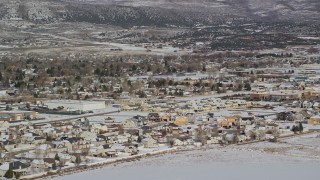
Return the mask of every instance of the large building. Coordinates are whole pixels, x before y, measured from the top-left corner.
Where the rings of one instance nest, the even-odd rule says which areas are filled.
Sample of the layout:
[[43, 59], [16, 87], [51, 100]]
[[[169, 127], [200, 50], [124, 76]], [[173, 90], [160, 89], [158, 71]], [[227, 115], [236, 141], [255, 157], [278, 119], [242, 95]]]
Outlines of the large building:
[[83, 111], [89, 111], [99, 109], [104, 109], [106, 106], [104, 101], [94, 101], [76, 100], [50, 100], [52, 101], [48, 101], [44, 102], [45, 107], [46, 106], [50, 109], [62, 109], [62, 106], [64, 110], [74, 111], [78, 110]]

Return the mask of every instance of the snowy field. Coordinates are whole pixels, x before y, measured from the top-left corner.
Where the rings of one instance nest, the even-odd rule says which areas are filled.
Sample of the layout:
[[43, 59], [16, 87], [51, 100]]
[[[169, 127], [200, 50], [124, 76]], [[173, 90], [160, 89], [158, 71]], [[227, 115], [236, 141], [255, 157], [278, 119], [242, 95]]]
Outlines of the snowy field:
[[135, 111], [121, 111], [123, 112], [109, 114], [104, 117], [110, 117], [114, 119], [116, 123], [117, 122], [121, 122], [126, 119], [133, 118], [131, 117], [139, 115], [142, 116], [146, 116], [150, 113], [147, 112]]
[[[88, 113], [80, 115], [65, 115], [53, 114], [49, 114], [39, 113], [38, 116], [40, 118], [44, 118], [44, 120], [31, 121], [31, 122], [40, 123], [45, 123], [58, 120], [61, 120], [73, 118], [76, 119], [85, 117], [90, 115], [91, 116], [97, 115], [97, 116], [102, 113], [107, 113], [116, 111], [120, 110], [118, 108], [108, 107], [106, 108], [97, 110], [93, 110], [93, 113]], [[107, 118], [107, 115], [103, 115], [106, 116]]]
[[312, 134], [283, 140], [278, 143], [263, 142], [259, 143], [244, 145], [235, 145], [223, 147], [218, 146], [214, 146], [209, 149], [175, 153], [142, 159], [139, 161], [111, 165], [94, 170], [57, 178], [62, 180], [85, 179], [103, 179], [124, 180], [128, 179], [133, 180], [182, 180], [205, 179], [221, 179], [225, 180], [232, 179], [260, 180], [281, 179], [300, 180], [304, 178], [311, 180], [318, 180], [320, 176], [318, 169], [320, 162], [320, 150], [319, 146], [320, 138], [316, 138], [318, 134]]

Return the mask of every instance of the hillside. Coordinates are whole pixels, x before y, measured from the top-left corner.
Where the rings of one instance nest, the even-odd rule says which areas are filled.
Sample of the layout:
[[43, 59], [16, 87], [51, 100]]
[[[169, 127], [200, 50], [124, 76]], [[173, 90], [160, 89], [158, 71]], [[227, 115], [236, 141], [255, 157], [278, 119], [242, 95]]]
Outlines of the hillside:
[[117, 25], [123, 26], [142, 25], [154, 25], [163, 26], [168, 25], [189, 26], [197, 23], [210, 24], [214, 24], [232, 19], [242, 18], [259, 21], [320, 21], [320, 2], [316, 0], [199, 0], [140, 0], [93, 0], [91, 1], [79, 0], [0, 0], [0, 19], [7, 22], [16, 21], [21, 21], [31, 23], [75, 22], [82, 22]]

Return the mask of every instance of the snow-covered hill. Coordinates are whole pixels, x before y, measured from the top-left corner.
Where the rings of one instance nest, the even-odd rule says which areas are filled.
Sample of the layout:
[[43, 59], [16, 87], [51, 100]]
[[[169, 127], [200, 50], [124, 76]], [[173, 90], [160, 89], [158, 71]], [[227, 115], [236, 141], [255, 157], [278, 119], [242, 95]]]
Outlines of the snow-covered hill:
[[210, 24], [237, 18], [255, 19], [261, 21], [320, 21], [320, 1], [316, 0], [0, 0], [0, 20], [7, 21], [24, 21], [34, 23], [71, 22], [83, 22], [107, 24], [111, 24], [124, 26], [139, 25], [164, 25], [168, 24], [177, 25], [191, 25], [197, 23]]

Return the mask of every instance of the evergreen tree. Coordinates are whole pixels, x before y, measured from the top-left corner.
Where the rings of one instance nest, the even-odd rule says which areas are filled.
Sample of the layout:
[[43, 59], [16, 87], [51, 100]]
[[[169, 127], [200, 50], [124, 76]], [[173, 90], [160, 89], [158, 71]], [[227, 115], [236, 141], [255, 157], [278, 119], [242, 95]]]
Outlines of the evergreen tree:
[[243, 87], [242, 83], [241, 85], [240, 83], [237, 88], [237, 91], [241, 91]]
[[187, 67], [187, 72], [192, 72], [192, 67], [190, 66]]
[[169, 80], [168, 85], [171, 86], [175, 83], [174, 82], [173, 80]]
[[51, 136], [47, 136], [46, 138], [46, 142], [47, 141], [51, 142], [52, 141], [52, 137]]
[[214, 85], [211, 86], [211, 91], [214, 91], [216, 88], [216, 86]]
[[81, 160], [80, 156], [77, 156], [76, 159], [76, 164], [80, 164], [81, 162]]
[[300, 133], [303, 132], [303, 126], [301, 122], [299, 122], [299, 131]]
[[80, 77], [79, 75], [75, 77], [75, 79], [77, 82], [81, 81], [81, 75]]
[[207, 66], [203, 65], [202, 70], [203, 71], [205, 72], [206, 71], [206, 67]]
[[26, 108], [29, 109], [30, 109], [30, 103], [26, 103]]
[[142, 140], [141, 136], [138, 136], [137, 142], [140, 143], [142, 142]]
[[132, 71], [136, 71], [137, 70], [137, 66], [135, 65], [132, 66]]
[[216, 86], [216, 92], [218, 93], [222, 93], [219, 86]]
[[58, 161], [60, 161], [60, 158], [58, 154], [56, 154], [54, 159]]
[[57, 165], [55, 161], [53, 165], [52, 164], [52, 169], [55, 170], [57, 169]]
[[100, 68], [97, 68], [94, 72], [94, 74], [99, 75], [100, 75], [101, 71]]
[[14, 177], [14, 174], [12, 169], [10, 169], [5, 173], [4, 177], [8, 179], [10, 179]]
[[84, 98], [85, 100], [89, 99], [89, 96], [87, 94]]
[[299, 131], [299, 127], [295, 125], [293, 125], [291, 130], [295, 133], [298, 131]]
[[127, 85], [132, 86], [132, 83], [129, 79], [127, 82]]
[[20, 172], [16, 172], [15, 174], [15, 178], [18, 179], [21, 177], [21, 173]]
[[246, 91], [251, 91], [251, 87], [249, 83], [248, 82], [244, 84], [246, 85], [244, 87]]
[[11, 109], [13, 108], [8, 105], [7, 104], [5, 110], [8, 111], [13, 110]]

